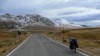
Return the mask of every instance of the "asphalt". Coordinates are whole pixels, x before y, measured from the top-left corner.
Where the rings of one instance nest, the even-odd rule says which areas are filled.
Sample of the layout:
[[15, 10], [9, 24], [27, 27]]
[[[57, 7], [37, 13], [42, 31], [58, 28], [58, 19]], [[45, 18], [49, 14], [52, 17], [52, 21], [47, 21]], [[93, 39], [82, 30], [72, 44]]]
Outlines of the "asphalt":
[[85, 56], [83, 55], [82, 54], [77, 52], [77, 53], [72, 52], [69, 48], [66, 47], [51, 40], [46, 37], [42, 36], [44, 35], [36, 34], [31, 35], [22, 45], [21, 45], [13, 51], [6, 56]]

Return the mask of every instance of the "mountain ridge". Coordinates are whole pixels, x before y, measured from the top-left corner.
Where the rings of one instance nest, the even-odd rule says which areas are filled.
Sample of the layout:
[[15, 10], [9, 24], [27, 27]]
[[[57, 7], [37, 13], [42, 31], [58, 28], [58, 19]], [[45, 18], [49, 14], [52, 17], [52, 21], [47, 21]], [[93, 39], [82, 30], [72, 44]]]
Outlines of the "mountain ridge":
[[[4, 27], [6, 28], [7, 25], [9, 25], [9, 27], [7, 27], [7, 28], [12, 28], [12, 27], [10, 27], [10, 25], [12, 25], [13, 26], [13, 28], [22, 28], [28, 26], [28, 25], [32, 25], [33, 24], [33, 25], [37, 23], [37, 24], [41, 24], [41, 25], [48, 25], [48, 26], [53, 26], [55, 24], [50, 20], [49, 19], [38, 14], [27, 14], [25, 16], [22, 16], [22, 15], [17, 15], [17, 16], [15, 16], [8, 13], [7, 13], [3, 15], [0, 15], [0, 20], [1, 22], [6, 22], [2, 24], [2, 23], [0, 23], [2, 26], [0, 26], [2, 29]], [[12, 24], [9, 24], [10, 22], [14, 22], [15, 23], [15, 25]], [[4, 25], [6, 23], [6, 25]], [[19, 24], [19, 25], [16, 24]], [[11, 21], [9, 22], [9, 21]], [[9, 23], [8, 22], [9, 22]], [[19, 25], [20, 25], [20, 26]], [[16, 27], [17, 26], [17, 27]]]

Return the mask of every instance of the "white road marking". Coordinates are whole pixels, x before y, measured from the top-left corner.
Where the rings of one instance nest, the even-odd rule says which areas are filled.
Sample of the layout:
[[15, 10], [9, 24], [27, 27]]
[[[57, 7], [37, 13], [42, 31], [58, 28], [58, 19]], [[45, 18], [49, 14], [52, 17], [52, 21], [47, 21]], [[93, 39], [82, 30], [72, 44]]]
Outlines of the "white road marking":
[[[56, 41], [50, 38], [47, 39], [50, 39], [52, 41], [56, 42], [56, 43], [64, 46], [68, 48], [70, 48], [68, 46]], [[90, 56], [88, 55], [77, 50], [77, 52], [78, 52], [83, 55], [86, 56]]]
[[[33, 36], [31, 34], [26, 40], [13, 50], [6, 56], [9, 56], [15, 51], [22, 45], [29, 39], [29, 37]], [[61, 43], [54, 40], [50, 38], [47, 38], [54, 42], [56, 42], [56, 43], [64, 46], [68, 48], [69, 48], [69, 47]], [[86, 54], [79, 51], [78, 50], [79, 53], [85, 56], [90, 56]]]
[[9, 56], [15, 51], [22, 45], [32, 36], [31, 34], [28, 38], [17, 47], [8, 54], [7, 56]]

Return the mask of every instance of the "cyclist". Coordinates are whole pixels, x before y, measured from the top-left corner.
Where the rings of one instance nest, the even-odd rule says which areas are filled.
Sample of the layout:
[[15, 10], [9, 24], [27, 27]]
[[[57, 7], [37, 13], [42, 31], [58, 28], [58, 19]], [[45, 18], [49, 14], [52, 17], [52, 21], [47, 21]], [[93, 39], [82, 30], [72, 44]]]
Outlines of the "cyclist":
[[70, 39], [69, 37], [69, 42], [70, 46], [69, 44], [70, 49], [72, 49], [76, 54], [76, 48], [78, 48], [77, 39], [75, 37], [71, 37]]

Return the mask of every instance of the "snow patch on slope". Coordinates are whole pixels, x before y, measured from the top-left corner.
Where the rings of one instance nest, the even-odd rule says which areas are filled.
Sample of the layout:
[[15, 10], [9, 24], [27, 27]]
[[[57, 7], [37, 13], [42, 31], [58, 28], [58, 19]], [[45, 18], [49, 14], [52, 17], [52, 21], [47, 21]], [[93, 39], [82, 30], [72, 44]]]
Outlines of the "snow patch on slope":
[[69, 28], [73, 29], [71, 28], [83, 28], [83, 26], [76, 24], [70, 23], [68, 20], [64, 19], [54, 19], [53, 22], [55, 22], [55, 26], [58, 27]]

